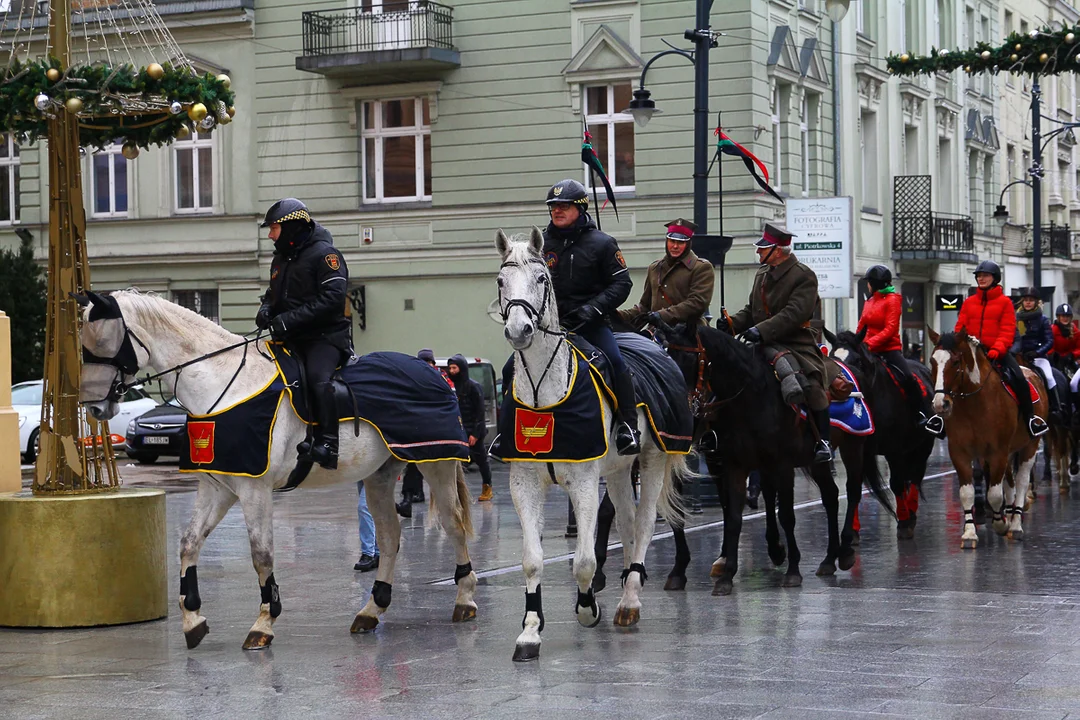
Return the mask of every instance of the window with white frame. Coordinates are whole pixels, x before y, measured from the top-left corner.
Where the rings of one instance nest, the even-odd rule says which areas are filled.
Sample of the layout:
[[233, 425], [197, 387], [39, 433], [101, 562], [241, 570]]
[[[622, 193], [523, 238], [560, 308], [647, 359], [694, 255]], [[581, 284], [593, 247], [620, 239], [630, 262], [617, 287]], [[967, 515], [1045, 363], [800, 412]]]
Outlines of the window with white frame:
[[[633, 116], [621, 111], [629, 106], [632, 94], [630, 82], [586, 87], [586, 123], [592, 138], [593, 149], [603, 166], [615, 191], [633, 191], [635, 186], [635, 141]], [[592, 178], [586, 170], [585, 185], [591, 189]]]
[[215, 322], [220, 323], [219, 300], [218, 290], [173, 290], [173, 302]]
[[197, 132], [184, 140], [178, 140], [173, 143], [175, 178], [175, 208], [177, 213], [207, 213], [213, 211], [213, 188], [214, 180], [213, 139], [209, 133]]
[[366, 101], [362, 103], [362, 161], [363, 197], [365, 203], [421, 201], [431, 199], [431, 137], [429, 100], [425, 98], [404, 98], [390, 100]]
[[778, 84], [774, 87], [773, 94], [771, 123], [772, 127], [772, 165], [770, 169], [773, 189], [779, 190], [782, 185], [782, 140], [781, 109], [781, 92], [780, 85]]
[[12, 134], [0, 135], [0, 224], [9, 224], [19, 221], [20, 205], [19, 188], [20, 166], [19, 147]]
[[92, 216], [97, 217], [122, 217], [128, 215], [128, 160], [121, 154], [123, 140], [118, 140], [105, 149], [94, 152], [91, 158], [91, 198]]
[[800, 103], [800, 122], [799, 126], [801, 142], [801, 161], [802, 167], [801, 178], [802, 194], [804, 197], [809, 196], [811, 182], [810, 131], [808, 107], [808, 102], [805, 93]]

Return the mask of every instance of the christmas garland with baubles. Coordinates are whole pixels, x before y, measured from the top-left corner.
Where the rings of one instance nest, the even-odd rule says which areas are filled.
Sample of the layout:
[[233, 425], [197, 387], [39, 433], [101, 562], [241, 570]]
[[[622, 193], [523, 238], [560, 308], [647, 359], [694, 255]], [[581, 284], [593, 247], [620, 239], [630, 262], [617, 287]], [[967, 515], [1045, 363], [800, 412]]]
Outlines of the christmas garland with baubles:
[[78, 117], [81, 147], [105, 148], [122, 139], [124, 157], [135, 158], [141, 148], [163, 145], [190, 137], [193, 132], [210, 132], [218, 125], [228, 124], [235, 114], [234, 95], [228, 75], [196, 74], [190, 68], [152, 63], [141, 69], [128, 64], [113, 67], [99, 63], [62, 68], [56, 59], [28, 61], [13, 60], [0, 80], [0, 131], [13, 133], [20, 144], [32, 143], [47, 136], [48, 122], [64, 112]]
[[1009, 72], [1014, 74], [1043, 75], [1057, 75], [1067, 72], [1080, 72], [1080, 26], [1063, 25], [1057, 30], [1046, 27], [1023, 34], [1013, 31], [1002, 45], [996, 47], [982, 41], [972, 49], [963, 50], [933, 49], [928, 56], [915, 56], [907, 53], [888, 55], [887, 68], [890, 73], [901, 76], [926, 75], [938, 72], [948, 72], [960, 68], [969, 74]]

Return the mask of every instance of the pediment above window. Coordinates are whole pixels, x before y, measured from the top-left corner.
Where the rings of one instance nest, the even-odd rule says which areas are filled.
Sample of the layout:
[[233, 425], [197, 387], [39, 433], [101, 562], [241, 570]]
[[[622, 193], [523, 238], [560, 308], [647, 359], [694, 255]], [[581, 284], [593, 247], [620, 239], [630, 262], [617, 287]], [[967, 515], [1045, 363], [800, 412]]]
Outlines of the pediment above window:
[[580, 111], [580, 89], [581, 85], [620, 80], [637, 80], [645, 63], [642, 59], [625, 40], [607, 25], [601, 25], [563, 69], [563, 75], [571, 90], [572, 105], [575, 111]]

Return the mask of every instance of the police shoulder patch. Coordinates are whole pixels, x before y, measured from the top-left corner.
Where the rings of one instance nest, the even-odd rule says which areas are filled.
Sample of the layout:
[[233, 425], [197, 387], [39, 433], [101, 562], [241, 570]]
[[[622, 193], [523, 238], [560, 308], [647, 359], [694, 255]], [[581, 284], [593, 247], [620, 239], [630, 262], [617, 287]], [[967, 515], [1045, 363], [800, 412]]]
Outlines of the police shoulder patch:
[[545, 263], [548, 268], [552, 268], [556, 266], [558, 262], [558, 255], [554, 251], [550, 251], [545, 254]]
[[623, 255], [621, 251], [616, 251], [615, 256], [617, 261], [621, 267], [626, 268], [627, 266]]
[[335, 271], [340, 268], [340, 262], [338, 256], [334, 253], [330, 253], [323, 258], [330, 269]]

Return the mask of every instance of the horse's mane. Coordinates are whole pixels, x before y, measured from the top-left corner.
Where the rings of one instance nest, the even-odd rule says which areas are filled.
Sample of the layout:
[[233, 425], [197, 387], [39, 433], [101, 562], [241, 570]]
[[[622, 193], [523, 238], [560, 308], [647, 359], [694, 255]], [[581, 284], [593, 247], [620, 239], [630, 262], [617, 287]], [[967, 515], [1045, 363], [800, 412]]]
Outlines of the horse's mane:
[[725, 375], [730, 375], [739, 380], [751, 383], [758, 388], [764, 387], [766, 380], [765, 364], [756, 357], [752, 348], [728, 334], [711, 327], [701, 326], [697, 328], [698, 335], [709, 359], [715, 363], [719, 360], [723, 365]]
[[861, 343], [856, 333], [849, 330], [842, 330], [835, 334], [838, 346], [839, 345], [851, 348], [858, 348]]
[[128, 289], [110, 293], [121, 303], [127, 303], [139, 316], [139, 322], [151, 330], [159, 330], [187, 339], [198, 337], [222, 345], [238, 342], [241, 338], [212, 321], [192, 311], [153, 293], [143, 292], [133, 289]]
[[951, 332], [940, 335], [938, 343], [938, 346], [947, 351], [952, 352], [956, 349], [959, 338], [956, 333]]
[[509, 242], [507, 255], [503, 262], [510, 263], [524, 264], [531, 261], [535, 262], [543, 260], [540, 256], [531, 252], [529, 242], [529, 235], [525, 233], [518, 233], [509, 237]]

